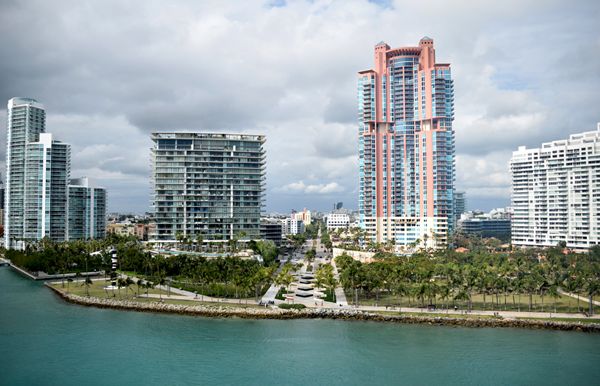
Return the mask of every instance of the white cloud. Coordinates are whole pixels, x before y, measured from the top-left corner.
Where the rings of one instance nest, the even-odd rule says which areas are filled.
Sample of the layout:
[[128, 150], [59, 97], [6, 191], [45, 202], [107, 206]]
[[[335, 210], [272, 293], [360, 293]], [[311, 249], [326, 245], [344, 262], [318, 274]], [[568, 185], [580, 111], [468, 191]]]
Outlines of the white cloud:
[[290, 183], [281, 187], [276, 189], [276, 191], [297, 193], [314, 194], [325, 194], [336, 193], [344, 191], [344, 188], [337, 183], [336, 182], [332, 182], [324, 184], [306, 184], [301, 180], [299, 181]]
[[[91, 4], [74, 1], [40, 1], [4, 2], [0, 5], [0, 34], [5, 37], [0, 62], [0, 100], [16, 96], [31, 96], [46, 104], [48, 130], [73, 146], [74, 173], [94, 173], [109, 190], [111, 210], [147, 210], [149, 201], [149, 132], [154, 129], [192, 129], [262, 133], [267, 136], [267, 210], [286, 210], [292, 207], [329, 208], [331, 200], [344, 201], [349, 208], [358, 206], [356, 72], [373, 66], [373, 45], [383, 39], [392, 46], [416, 45], [423, 35], [434, 37], [438, 62], [451, 62], [455, 86], [457, 169], [457, 188], [492, 203], [508, 199], [508, 161], [511, 151], [520, 145], [532, 146], [596, 127], [600, 86], [600, 34], [596, 23], [600, 16], [600, 3], [594, 1], [518, 0], [491, 2], [433, 0], [425, 2], [396, 0], [384, 8], [366, 0], [290, 0], [283, 6], [271, 8], [265, 0], [181, 2], [145, 1], [105, 1]], [[34, 24], [37, 33], [22, 34]], [[0, 156], [4, 156], [5, 146], [0, 142]]]

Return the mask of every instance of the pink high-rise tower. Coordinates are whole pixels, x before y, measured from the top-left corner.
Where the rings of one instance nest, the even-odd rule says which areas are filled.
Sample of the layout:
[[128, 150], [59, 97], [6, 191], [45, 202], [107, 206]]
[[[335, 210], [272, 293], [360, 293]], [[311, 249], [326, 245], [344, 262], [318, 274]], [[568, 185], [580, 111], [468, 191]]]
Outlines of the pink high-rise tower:
[[366, 230], [368, 240], [378, 242], [394, 241], [399, 250], [409, 246], [440, 247], [446, 244], [448, 234], [453, 225], [454, 155], [454, 134], [452, 123], [454, 114], [453, 85], [449, 64], [436, 63], [432, 39], [426, 37], [420, 40], [418, 47], [405, 47], [392, 49], [382, 42], [375, 46], [375, 69], [358, 72], [359, 122], [359, 157], [360, 179], [359, 208], [361, 227]]

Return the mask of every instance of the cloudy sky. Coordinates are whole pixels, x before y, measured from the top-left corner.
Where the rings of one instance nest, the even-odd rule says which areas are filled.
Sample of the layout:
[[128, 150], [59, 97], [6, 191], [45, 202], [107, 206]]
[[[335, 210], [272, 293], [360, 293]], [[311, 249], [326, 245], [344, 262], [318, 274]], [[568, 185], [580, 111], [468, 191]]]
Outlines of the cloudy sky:
[[[5, 1], [0, 2], [0, 101], [16, 96], [33, 97], [46, 105], [48, 131], [72, 145], [72, 176], [88, 176], [109, 190], [109, 211], [142, 212], [150, 208], [149, 133], [154, 130], [189, 129], [258, 133], [267, 135], [267, 211], [285, 211], [295, 208], [329, 209], [334, 201], [343, 201], [346, 207], [357, 208], [357, 125], [356, 72], [371, 67], [373, 45], [384, 39], [392, 47], [416, 45], [424, 35], [434, 38], [438, 62], [451, 62], [455, 86], [455, 121], [457, 156], [457, 189], [467, 191], [469, 209], [509, 205], [510, 197], [509, 158], [518, 145], [532, 146], [578, 132], [594, 130], [600, 118], [600, 2], [595, 0], [411, 1], [324, 0], [288, 1], [251, 0], [237, 1]], [[5, 147], [2, 143], [0, 159], [4, 159]], [[4, 106], [0, 119], [7, 120]]]

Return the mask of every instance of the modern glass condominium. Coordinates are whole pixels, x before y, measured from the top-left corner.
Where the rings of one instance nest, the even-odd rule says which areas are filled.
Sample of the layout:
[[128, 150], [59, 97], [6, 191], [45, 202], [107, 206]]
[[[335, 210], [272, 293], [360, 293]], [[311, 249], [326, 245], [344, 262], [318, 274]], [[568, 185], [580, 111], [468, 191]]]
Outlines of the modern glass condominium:
[[514, 211], [511, 227], [512, 245], [524, 247], [546, 247], [555, 246], [560, 242], [566, 242], [567, 246], [576, 250], [587, 250], [592, 246], [600, 243], [600, 123], [595, 131], [572, 135], [567, 139], [542, 144], [541, 148], [528, 149], [524, 146], [520, 147], [513, 154], [510, 164], [512, 179], [512, 206]]
[[106, 190], [102, 188], [90, 186], [88, 178], [84, 178], [71, 179], [68, 188], [68, 228], [67, 240], [90, 239], [100, 239], [106, 237]]
[[202, 133], [198, 132], [157, 132], [152, 134], [153, 146], [151, 150], [153, 190], [154, 190], [153, 202], [156, 221], [156, 232], [149, 235], [152, 242], [175, 242], [179, 234], [195, 239], [199, 233], [205, 241], [227, 240], [236, 237], [242, 239], [260, 239], [260, 217], [264, 200], [265, 168], [264, 136], [258, 135]]
[[67, 187], [70, 171], [70, 145], [54, 140], [51, 133], [40, 133], [38, 141], [26, 144], [25, 170], [24, 215], [23, 239], [27, 241], [39, 240], [45, 236], [55, 241], [64, 241], [66, 236], [67, 218]]
[[25, 214], [25, 178], [26, 148], [28, 143], [38, 141], [40, 133], [45, 132], [45, 110], [42, 104], [33, 99], [27, 98], [13, 98], [8, 101], [7, 111], [8, 115], [6, 163], [5, 204], [5, 247], [9, 248], [23, 245], [24, 232], [25, 228], [24, 222]]
[[454, 189], [455, 169], [454, 132], [452, 124], [454, 117], [454, 100], [453, 83], [449, 64], [436, 63], [433, 40], [426, 37], [421, 39], [417, 47], [393, 48], [382, 42], [375, 46], [375, 68], [358, 73], [359, 147], [359, 174], [360, 178], [359, 207], [360, 224], [371, 241], [382, 242], [393, 240], [399, 248], [418, 244], [424, 247], [443, 247], [447, 242], [447, 237], [454, 224]]

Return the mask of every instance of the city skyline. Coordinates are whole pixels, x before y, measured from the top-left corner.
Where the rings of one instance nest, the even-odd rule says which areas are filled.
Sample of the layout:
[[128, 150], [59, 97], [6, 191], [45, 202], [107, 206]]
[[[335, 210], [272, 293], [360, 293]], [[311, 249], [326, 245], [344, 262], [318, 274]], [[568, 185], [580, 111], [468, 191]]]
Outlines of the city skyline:
[[[357, 208], [358, 193], [355, 72], [371, 67], [370, 56], [376, 43], [383, 40], [398, 46], [412, 45], [424, 35], [434, 38], [440, 59], [454, 64], [457, 165], [456, 189], [467, 193], [469, 209], [487, 209], [510, 204], [510, 176], [508, 165], [512, 152], [520, 145], [533, 146], [587, 130], [598, 122], [595, 106], [600, 88], [600, 41], [596, 24], [600, 7], [593, 2], [508, 2], [504, 4], [457, 3], [452, 8], [396, 2], [297, 2], [245, 2], [241, 4], [164, 5], [150, 2], [139, 13], [134, 5], [108, 3], [89, 7], [69, 2], [2, 4], [1, 29], [6, 39], [1, 82], [4, 101], [16, 95], [40, 100], [48, 109], [46, 128], [60, 138], [68, 138], [72, 148], [73, 175], [91, 175], [111, 193], [108, 211], [144, 212], [150, 209], [148, 154], [150, 131], [176, 127], [263, 134], [267, 137], [267, 211], [286, 212], [294, 208], [329, 209], [332, 202], [343, 201], [346, 207]], [[40, 25], [38, 34], [21, 34], [27, 25]], [[464, 23], [466, 14], [478, 13], [477, 19]], [[0, 160], [6, 156], [3, 142]]]

